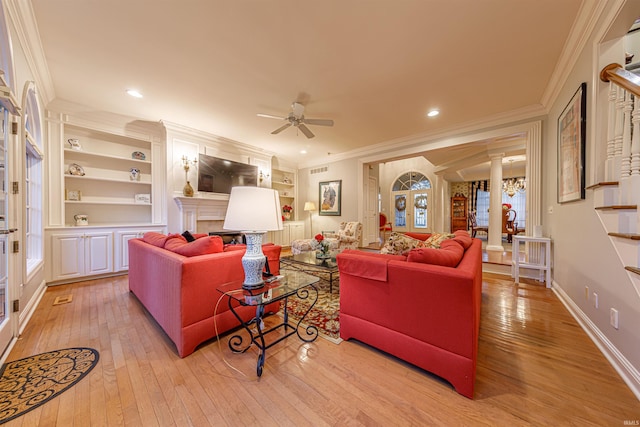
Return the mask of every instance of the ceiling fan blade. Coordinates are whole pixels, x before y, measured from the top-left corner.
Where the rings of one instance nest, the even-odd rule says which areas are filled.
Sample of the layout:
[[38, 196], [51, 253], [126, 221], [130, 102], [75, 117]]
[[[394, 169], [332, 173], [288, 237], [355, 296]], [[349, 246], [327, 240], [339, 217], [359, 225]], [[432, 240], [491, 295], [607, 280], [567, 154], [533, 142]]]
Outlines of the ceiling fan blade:
[[298, 127], [303, 133], [307, 138], [312, 138], [315, 136], [305, 124], [301, 123]]
[[269, 118], [281, 120], [287, 119], [285, 117], [281, 117], [265, 114], [258, 113], [257, 116], [267, 118]]
[[276, 135], [277, 134], [281, 132], [287, 128], [291, 126], [291, 123], [289, 122], [277, 129], [270, 133]]
[[327, 119], [310, 119], [304, 118], [303, 121], [304, 123], [312, 125], [329, 126], [333, 126], [334, 123], [333, 120]]

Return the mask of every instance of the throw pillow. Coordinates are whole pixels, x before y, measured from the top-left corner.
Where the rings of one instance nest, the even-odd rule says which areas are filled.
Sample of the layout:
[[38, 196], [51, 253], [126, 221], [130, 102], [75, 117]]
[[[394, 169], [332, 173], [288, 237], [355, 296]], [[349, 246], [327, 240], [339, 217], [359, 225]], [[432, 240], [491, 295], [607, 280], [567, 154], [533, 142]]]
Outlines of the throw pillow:
[[223, 252], [223, 242], [221, 236], [210, 236], [197, 239], [191, 242], [186, 242], [183, 237], [180, 239], [176, 238], [167, 240], [164, 249], [189, 257], [214, 253]]
[[471, 245], [473, 241], [471, 237], [467, 234], [466, 235], [459, 233], [461, 234], [456, 234], [456, 235], [452, 240], [457, 242], [461, 244], [464, 249], [464, 250], [468, 249]]
[[427, 247], [423, 248], [416, 248], [411, 250], [408, 255], [407, 261], [451, 267], [456, 267], [461, 260], [464, 254], [464, 250], [462, 246], [452, 240], [447, 240], [442, 242], [439, 249]]
[[156, 232], [148, 232], [143, 235], [142, 240], [154, 246], [158, 247], [163, 248], [165, 244], [168, 237], [169, 236]]
[[424, 242], [424, 247], [429, 247], [437, 249], [440, 248], [442, 242], [452, 238], [456, 236], [454, 234], [446, 233], [432, 233], [430, 237]]
[[405, 254], [412, 249], [415, 248], [425, 247], [425, 242], [421, 241], [421, 240], [410, 237], [398, 232], [392, 232], [389, 238], [381, 250], [380, 253], [384, 254], [401, 255]]
[[187, 230], [185, 230], [182, 234], [182, 235], [186, 240], [187, 242], [191, 242], [196, 240], [196, 238]]

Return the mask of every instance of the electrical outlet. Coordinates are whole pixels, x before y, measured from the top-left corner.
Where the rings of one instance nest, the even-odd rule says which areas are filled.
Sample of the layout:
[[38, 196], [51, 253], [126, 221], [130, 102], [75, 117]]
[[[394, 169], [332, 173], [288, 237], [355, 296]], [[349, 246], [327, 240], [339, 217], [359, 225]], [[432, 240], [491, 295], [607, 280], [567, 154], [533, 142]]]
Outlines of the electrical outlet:
[[589, 287], [587, 286], [585, 286], [585, 300], [589, 301]]
[[619, 327], [619, 323], [618, 310], [614, 309], [616, 308], [611, 308], [610, 311], [610, 320], [611, 326], [612, 326], [616, 329], [620, 328]]
[[595, 308], [597, 309], [598, 307], [598, 295], [595, 291], [593, 294], [593, 303]]

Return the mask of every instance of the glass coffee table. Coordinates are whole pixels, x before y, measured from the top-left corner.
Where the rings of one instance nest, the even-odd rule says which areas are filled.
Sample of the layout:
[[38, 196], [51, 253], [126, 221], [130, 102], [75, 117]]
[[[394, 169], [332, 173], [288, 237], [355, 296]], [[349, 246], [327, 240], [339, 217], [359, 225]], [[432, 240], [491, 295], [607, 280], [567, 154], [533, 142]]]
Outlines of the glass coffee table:
[[[244, 353], [254, 344], [259, 350], [257, 365], [257, 374], [259, 378], [262, 374], [267, 349], [296, 333], [303, 342], [313, 342], [318, 336], [318, 329], [311, 325], [304, 328], [304, 336], [300, 331], [300, 326], [304, 319], [318, 300], [318, 290], [314, 285], [320, 278], [301, 272], [294, 271], [281, 275], [281, 279], [266, 283], [264, 287], [253, 290], [246, 290], [242, 288], [242, 280], [228, 283], [221, 285], [218, 290], [229, 297], [228, 302], [230, 310], [238, 320], [243, 329], [249, 334], [249, 340], [245, 344], [243, 335], [236, 334], [229, 337], [228, 346], [234, 353]], [[301, 299], [314, 298], [313, 303], [296, 324], [289, 323], [287, 307], [289, 297], [294, 295]], [[264, 306], [279, 301], [284, 301], [284, 314], [282, 322], [270, 328], [265, 330], [263, 321], [264, 311]], [[234, 300], [242, 306], [256, 306], [256, 316], [247, 322], [238, 315], [233, 304]], [[275, 339], [268, 342], [265, 337], [281, 329], [285, 331]], [[250, 327], [255, 324], [255, 328]]]
[[310, 268], [310, 270], [322, 271], [329, 274], [330, 293], [332, 293], [332, 287], [334, 274], [339, 273], [338, 266], [335, 257], [322, 259], [316, 257], [316, 254], [313, 250], [299, 254], [283, 257], [282, 260], [294, 267], [297, 265], [304, 272], [305, 266]]

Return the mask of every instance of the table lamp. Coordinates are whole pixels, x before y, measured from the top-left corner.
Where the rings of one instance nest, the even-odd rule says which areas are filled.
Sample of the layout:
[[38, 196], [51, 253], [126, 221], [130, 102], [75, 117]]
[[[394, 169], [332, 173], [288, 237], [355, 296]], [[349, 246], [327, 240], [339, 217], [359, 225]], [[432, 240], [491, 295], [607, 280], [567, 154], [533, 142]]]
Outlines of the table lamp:
[[248, 187], [238, 186], [231, 189], [228, 206], [224, 222], [223, 229], [242, 231], [246, 239], [246, 251], [242, 258], [242, 263], [245, 274], [243, 289], [254, 289], [262, 287], [264, 283], [262, 273], [265, 263], [265, 256], [262, 251], [262, 241], [264, 233], [283, 229], [278, 192], [273, 189], [257, 187]]
[[313, 235], [312, 224], [312, 211], [315, 211], [316, 209], [314, 202], [306, 201], [304, 207], [303, 211], [309, 211], [310, 223], [310, 235]]

